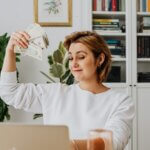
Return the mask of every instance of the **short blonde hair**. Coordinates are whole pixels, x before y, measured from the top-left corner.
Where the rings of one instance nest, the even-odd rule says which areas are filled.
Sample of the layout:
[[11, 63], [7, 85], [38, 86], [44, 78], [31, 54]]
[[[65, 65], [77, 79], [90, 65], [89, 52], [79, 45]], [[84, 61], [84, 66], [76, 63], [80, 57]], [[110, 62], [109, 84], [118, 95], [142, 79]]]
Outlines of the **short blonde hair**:
[[107, 45], [104, 40], [100, 35], [95, 32], [87, 31], [82, 31], [80, 32], [74, 32], [66, 37], [64, 43], [65, 48], [68, 50], [69, 50], [71, 44], [74, 43], [81, 43], [85, 45], [90, 50], [91, 50], [96, 60], [100, 55], [102, 52], [105, 56], [105, 59], [103, 63], [100, 67], [97, 68], [98, 79], [100, 83], [106, 80], [110, 70], [112, 61], [111, 58], [111, 53]]

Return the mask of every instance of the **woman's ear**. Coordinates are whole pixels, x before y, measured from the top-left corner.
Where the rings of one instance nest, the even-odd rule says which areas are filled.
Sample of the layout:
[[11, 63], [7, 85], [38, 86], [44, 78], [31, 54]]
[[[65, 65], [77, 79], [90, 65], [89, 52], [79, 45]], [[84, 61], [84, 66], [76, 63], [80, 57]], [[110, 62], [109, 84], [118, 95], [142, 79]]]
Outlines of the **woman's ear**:
[[105, 54], [103, 53], [101, 53], [98, 58], [98, 62], [97, 60], [98, 64], [98, 66], [101, 66], [103, 63], [105, 59]]

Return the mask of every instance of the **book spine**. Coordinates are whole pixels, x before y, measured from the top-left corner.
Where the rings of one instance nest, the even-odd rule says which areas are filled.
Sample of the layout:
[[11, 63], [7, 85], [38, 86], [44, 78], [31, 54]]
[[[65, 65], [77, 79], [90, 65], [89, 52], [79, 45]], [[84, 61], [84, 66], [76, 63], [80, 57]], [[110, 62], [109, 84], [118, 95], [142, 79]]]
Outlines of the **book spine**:
[[140, 55], [140, 39], [141, 38], [137, 37], [137, 56], [139, 59]]
[[103, 0], [97, 0], [97, 11], [101, 11], [102, 9], [102, 5], [101, 7], [102, 1]]
[[111, 11], [112, 11], [112, 0], [108, 0], [108, 10]]
[[102, 0], [102, 11], [105, 11], [105, 0]]
[[150, 0], [147, 0], [147, 12], [150, 12]]
[[127, 0], [121, 0], [121, 11], [125, 11], [125, 6], [126, 2], [125, 1]]
[[120, 0], [116, 0], [116, 11], [120, 11], [119, 4], [120, 6]]
[[107, 23], [110, 22], [119, 22], [119, 19], [93, 19], [94, 22], [101, 22], [102, 24], [102, 22], [106, 23], [107, 21]]
[[105, 0], [105, 11], [108, 11], [108, 0]]
[[93, 0], [93, 11], [97, 11], [97, 0]]
[[142, 11], [145, 12], [146, 12], [146, 0], [143, 0], [142, 3]]
[[117, 0], [112, 0], [112, 11], [117, 11]]

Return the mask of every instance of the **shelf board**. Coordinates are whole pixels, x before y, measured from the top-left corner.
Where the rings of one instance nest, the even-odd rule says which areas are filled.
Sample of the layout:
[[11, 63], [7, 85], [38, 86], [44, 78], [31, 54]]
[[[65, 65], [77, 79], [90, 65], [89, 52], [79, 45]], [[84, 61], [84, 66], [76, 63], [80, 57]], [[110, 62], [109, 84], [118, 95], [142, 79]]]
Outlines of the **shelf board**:
[[140, 16], [150, 16], [150, 12], [137, 12], [137, 15]]
[[116, 15], [121, 16], [119, 15], [124, 16], [125, 16], [126, 13], [121, 11], [93, 11], [93, 15], [106, 15], [110, 16], [110, 13], [112, 15]]
[[137, 36], [150, 36], [150, 33], [137, 33]]
[[137, 61], [140, 62], [150, 62], [150, 58], [138, 58]]
[[126, 60], [126, 58], [122, 57], [117, 57], [119, 58], [115, 57], [117, 58], [113, 57], [112, 56], [112, 61], [115, 62], [125, 62]]
[[144, 88], [142, 87], [146, 88], [150, 88], [150, 82], [137, 82], [136, 86], [137, 84], [137, 87]]

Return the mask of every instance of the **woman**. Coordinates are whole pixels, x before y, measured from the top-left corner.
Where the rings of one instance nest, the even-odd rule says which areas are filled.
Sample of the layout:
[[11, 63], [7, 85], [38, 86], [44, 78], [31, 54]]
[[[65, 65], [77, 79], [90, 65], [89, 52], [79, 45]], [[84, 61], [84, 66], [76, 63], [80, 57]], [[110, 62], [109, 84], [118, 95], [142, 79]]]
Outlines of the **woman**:
[[46, 84], [38, 84], [36, 87], [33, 83], [23, 84], [17, 83], [16, 76], [16, 64], [15, 59], [14, 46], [17, 45], [24, 48], [28, 47], [30, 36], [25, 32], [17, 32], [12, 35], [8, 44], [1, 75], [0, 90], [0, 95], [7, 104], [12, 105], [16, 108], [37, 113], [43, 113], [44, 124], [64, 124], [68, 126], [70, 131], [70, 135], [72, 139], [77, 139], [72, 142], [76, 145], [73, 146], [74, 149], [85, 150], [86, 148], [87, 137], [89, 130], [102, 128], [111, 130], [113, 134], [113, 146], [115, 150], [122, 150], [126, 145], [131, 134], [132, 122], [134, 111], [133, 103], [127, 95], [116, 91], [105, 86], [101, 83], [106, 79], [110, 69], [111, 63], [111, 54], [104, 40], [97, 34], [93, 32], [85, 31], [83, 32], [76, 32], [66, 37], [64, 45], [68, 51], [69, 65], [71, 71], [78, 83], [69, 86], [58, 83]]

